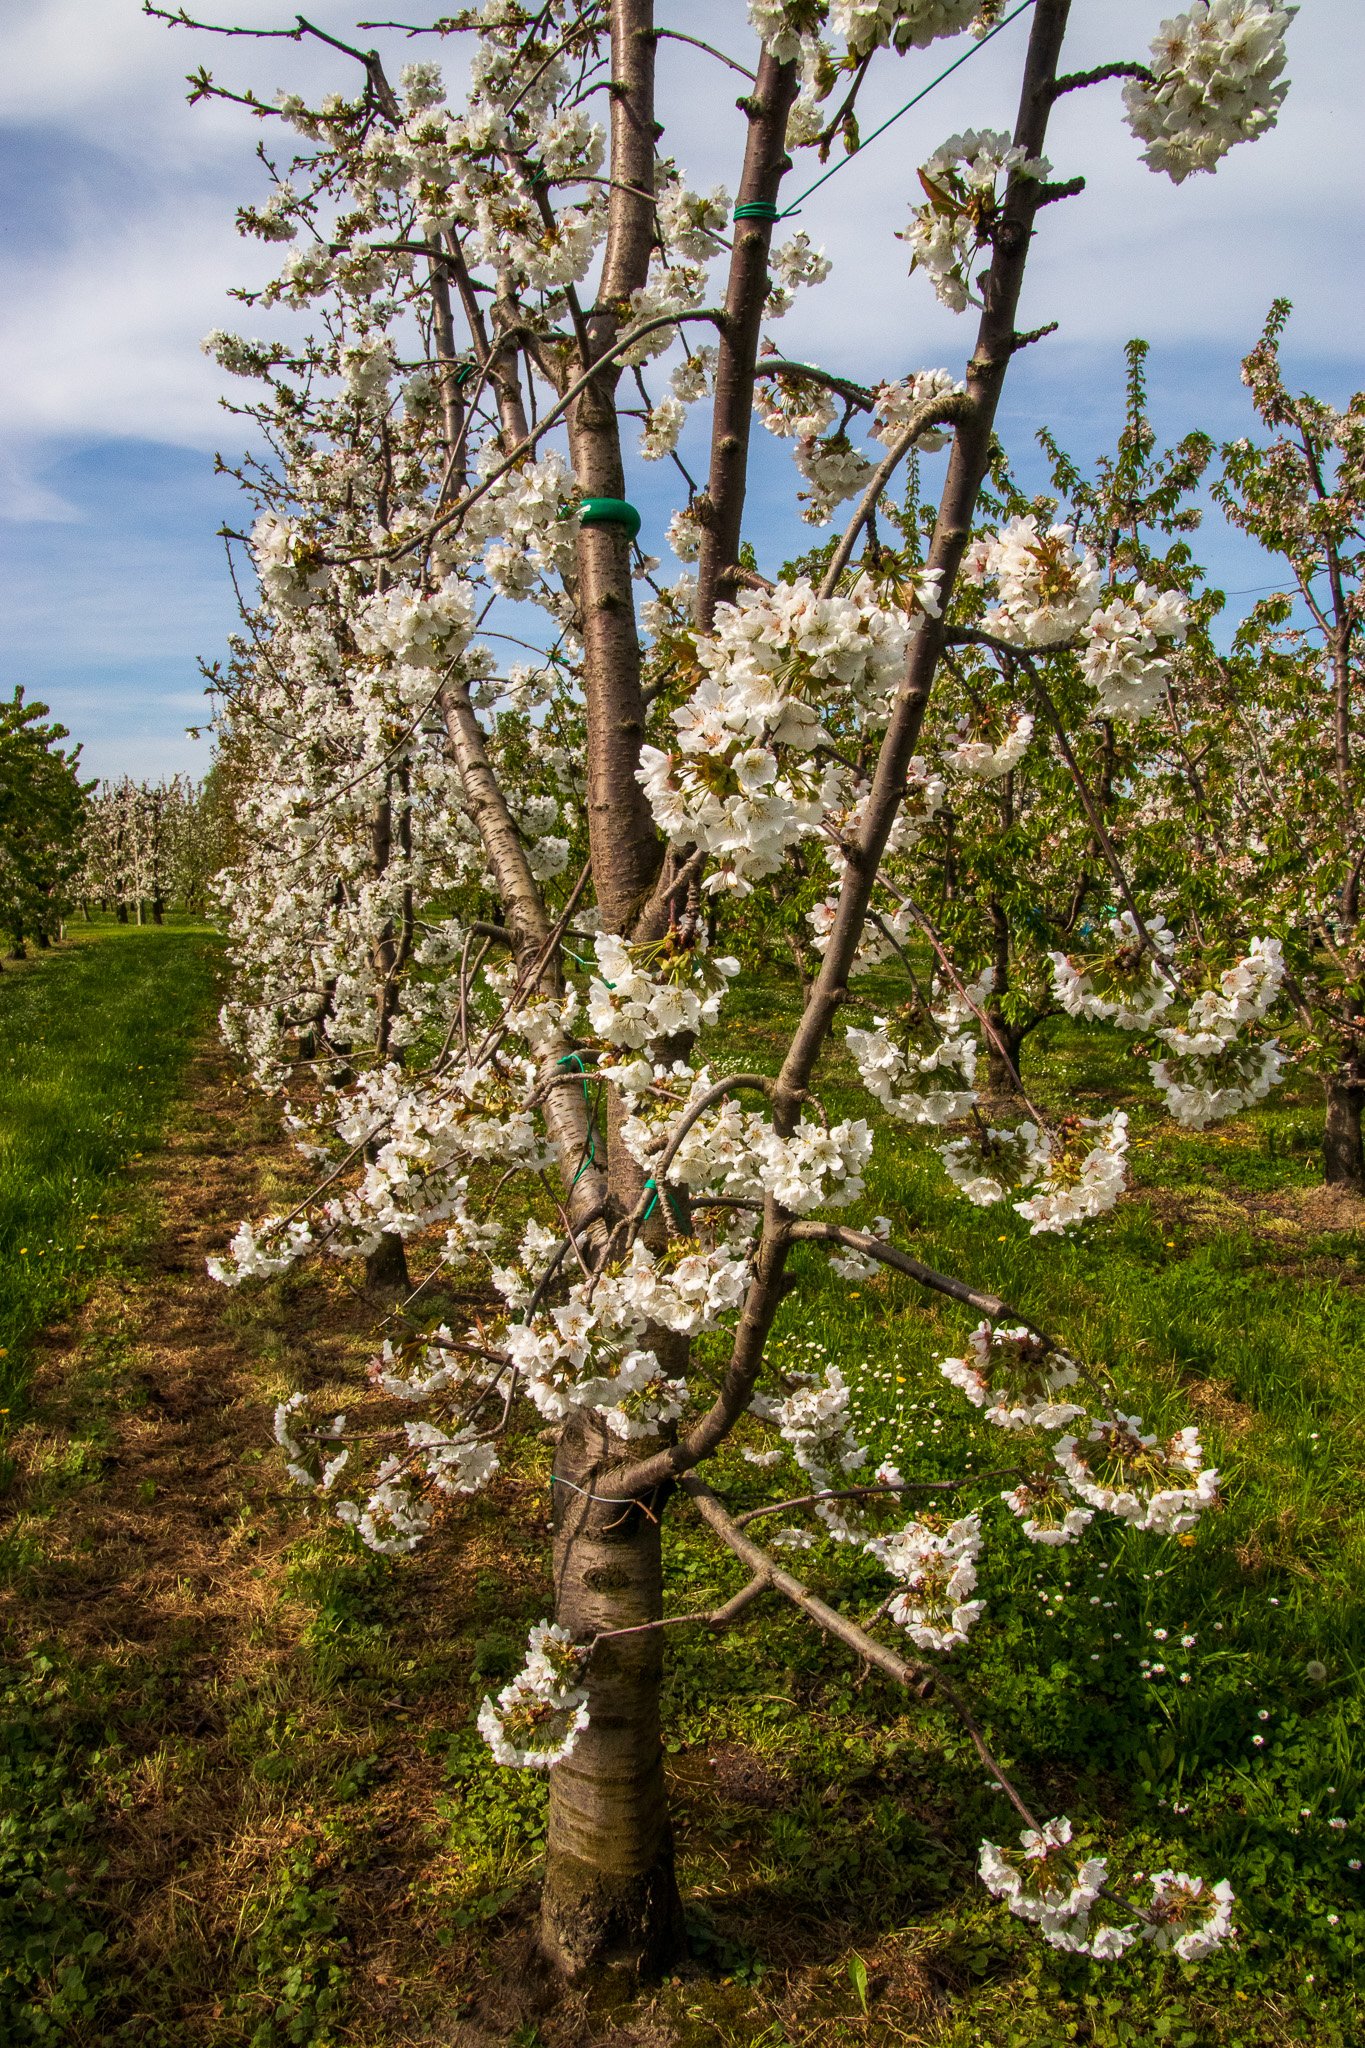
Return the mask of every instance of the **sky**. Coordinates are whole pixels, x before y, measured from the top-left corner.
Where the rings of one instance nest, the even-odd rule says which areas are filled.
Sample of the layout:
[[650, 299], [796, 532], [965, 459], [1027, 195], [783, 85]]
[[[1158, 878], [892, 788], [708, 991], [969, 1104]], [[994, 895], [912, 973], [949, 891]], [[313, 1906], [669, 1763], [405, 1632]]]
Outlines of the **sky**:
[[[236, 611], [217, 527], [242, 518], [236, 487], [214, 472], [214, 453], [241, 454], [243, 426], [219, 408], [225, 380], [198, 347], [209, 329], [238, 325], [230, 289], [261, 282], [282, 253], [236, 236], [234, 208], [264, 195], [259, 123], [239, 107], [186, 104], [185, 73], [203, 63], [234, 89], [353, 90], [353, 63], [316, 45], [200, 37], [144, 18], [139, 0], [0, 0], [0, 654], [0, 693], [21, 684], [70, 726], [92, 775], [203, 773], [210, 741], [186, 734], [207, 716], [199, 661], [221, 657]], [[1046, 210], [1030, 264], [1021, 324], [1058, 320], [1058, 333], [1022, 354], [1011, 373], [998, 426], [1026, 484], [1043, 484], [1033, 435], [1045, 423], [1082, 459], [1110, 445], [1119, 423], [1125, 340], [1147, 338], [1157, 433], [1172, 440], [1195, 426], [1224, 439], [1255, 427], [1238, 368], [1277, 295], [1295, 304], [1284, 353], [1290, 381], [1339, 403], [1363, 383], [1365, 135], [1357, 104], [1365, 63], [1365, 9], [1360, 0], [1304, 0], [1289, 37], [1291, 92], [1277, 129], [1177, 188], [1141, 165], [1113, 83], [1062, 99], [1048, 148], [1058, 177], [1085, 174], [1085, 194]], [[941, 363], [959, 375], [973, 339], [971, 317], [944, 312], [894, 236], [917, 195], [915, 168], [945, 136], [969, 126], [1009, 127], [1027, 17], [1008, 28], [802, 205], [798, 225], [833, 258], [833, 274], [773, 331], [785, 352], [869, 380]], [[743, 137], [733, 75], [687, 44], [664, 42], [659, 59], [664, 142], [694, 186], [735, 185]], [[1067, 69], [1142, 55], [1170, 0], [1074, 0]], [[765, 567], [821, 537], [795, 520], [790, 452], [760, 434], [747, 525]], [[864, 134], [933, 79], [966, 45], [956, 41], [873, 68], [862, 121]], [[1274, 566], [1211, 514], [1197, 550], [1237, 606], [1274, 580]], [[750, 58], [744, 0], [659, 0], [658, 20]], [[395, 73], [412, 54], [437, 55], [456, 86], [463, 64], [454, 43], [412, 45], [393, 32], [356, 32], [357, 6], [319, 0], [308, 19], [348, 40], [377, 41]], [[671, 503], [668, 468], [634, 466], [628, 486], [646, 517], [642, 541], [657, 553]], [[289, 26], [295, 10], [274, 0], [228, 0], [217, 19], [260, 27]], [[820, 171], [805, 152], [787, 184], [793, 199]], [[266, 333], [270, 315], [248, 315], [247, 331]]]

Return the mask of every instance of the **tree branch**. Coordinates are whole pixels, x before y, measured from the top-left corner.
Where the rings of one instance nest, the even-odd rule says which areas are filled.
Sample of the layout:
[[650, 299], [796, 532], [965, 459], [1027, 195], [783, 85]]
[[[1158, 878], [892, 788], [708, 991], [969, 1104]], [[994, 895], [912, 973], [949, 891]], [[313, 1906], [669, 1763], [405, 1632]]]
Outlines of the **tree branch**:
[[917, 1281], [921, 1286], [964, 1304], [994, 1322], [1010, 1319], [1021, 1323], [1055, 1350], [1059, 1348], [1038, 1326], [1002, 1298], [981, 1292], [926, 1265], [870, 1233], [818, 1220], [793, 1221], [788, 1232], [791, 1241], [827, 1242], [838, 1244], [873, 1258]]
[[957, 1688], [935, 1667], [899, 1656], [813, 1593], [746, 1536], [713, 1492], [697, 1476], [689, 1474], [679, 1482], [708, 1526], [757, 1577], [763, 1575], [773, 1590], [778, 1591], [825, 1632], [869, 1665], [922, 1698], [928, 1690], [935, 1689], [952, 1706], [982, 1760], [1028, 1826], [1037, 1830], [1040, 1825], [991, 1751]]

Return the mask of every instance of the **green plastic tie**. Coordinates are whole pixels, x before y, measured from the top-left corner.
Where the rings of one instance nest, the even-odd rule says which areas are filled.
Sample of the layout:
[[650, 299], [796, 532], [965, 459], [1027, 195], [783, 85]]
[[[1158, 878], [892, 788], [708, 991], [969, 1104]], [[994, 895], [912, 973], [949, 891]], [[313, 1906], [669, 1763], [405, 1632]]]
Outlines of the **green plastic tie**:
[[755, 200], [735, 205], [733, 212], [734, 221], [754, 220], [775, 222], [782, 216], [775, 200]]
[[[657, 1182], [653, 1177], [648, 1177], [644, 1183], [644, 1187], [656, 1190], [641, 1219], [642, 1224], [648, 1221], [658, 1203], [659, 1193]], [[665, 1197], [677, 1221], [682, 1221], [677, 1200], [664, 1189]]]
[[616, 525], [625, 528], [629, 540], [634, 540], [640, 531], [642, 521], [639, 511], [626, 500], [610, 497], [589, 497], [584, 499], [579, 508], [580, 524], [585, 527]]
[[461, 388], [475, 376], [477, 371], [477, 365], [471, 361], [459, 363], [455, 368], [453, 374], [453, 381], [457, 389]]

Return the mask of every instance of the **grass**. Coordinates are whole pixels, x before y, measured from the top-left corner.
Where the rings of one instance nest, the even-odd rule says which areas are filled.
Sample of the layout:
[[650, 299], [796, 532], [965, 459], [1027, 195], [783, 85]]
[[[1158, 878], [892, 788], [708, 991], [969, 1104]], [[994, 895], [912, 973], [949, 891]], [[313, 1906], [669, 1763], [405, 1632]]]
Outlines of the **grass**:
[[[990, 1615], [956, 1665], [999, 1753], [1038, 1808], [1066, 1813], [1124, 1877], [1170, 1865], [1232, 1879], [1242, 1934], [1235, 1948], [1193, 1968], [1145, 1952], [1115, 1967], [1054, 1955], [986, 1898], [973, 1878], [977, 1842], [1012, 1838], [1011, 1814], [951, 1719], [868, 1678], [783, 1609], [719, 1640], [672, 1636], [665, 1705], [667, 1756], [696, 1962], [691, 1974], [637, 1997], [551, 1997], [528, 1960], [545, 1787], [494, 1766], [472, 1726], [479, 1699], [519, 1664], [526, 1626], [548, 1611], [544, 1510], [549, 1447], [528, 1428], [489, 1495], [461, 1505], [414, 1560], [375, 1560], [287, 1491], [265, 1439], [267, 1402], [296, 1383], [340, 1392], [366, 1353], [369, 1315], [334, 1267], [224, 1298], [201, 1281], [202, 1251], [287, 1188], [293, 1165], [203, 1062], [170, 1124], [170, 1153], [147, 1163], [176, 1263], [157, 1269], [150, 1238], [113, 1290], [98, 1282], [58, 1374], [41, 1367], [16, 1482], [8, 1600], [12, 1650], [0, 1790], [0, 2039], [93, 2044], [513, 2048], [825, 2048], [857, 2043], [998, 2048], [1174, 2043], [1183, 2048], [1354, 2048], [1365, 1915], [1361, 1873], [1362, 1441], [1356, 1382], [1365, 1345], [1361, 1215], [1313, 1195], [1319, 1106], [1305, 1090], [1204, 1137], [1164, 1133], [1131, 1064], [1104, 1034], [1065, 1026], [1031, 1048], [1037, 1085], [1132, 1101], [1138, 1192], [1113, 1217], [1070, 1246], [1032, 1239], [1013, 1212], [982, 1217], [948, 1196], [938, 1167], [894, 1129], [882, 1132], [861, 1217], [885, 1214], [928, 1261], [998, 1289], [1116, 1379], [1135, 1410], [1162, 1426], [1194, 1417], [1226, 1479], [1227, 1505], [1188, 1542], [1097, 1529], [1078, 1552], [1041, 1554], [994, 1520], [983, 1579]], [[999, 1433], [978, 1425], [936, 1369], [973, 1319], [893, 1278], [845, 1288], [802, 1251], [803, 1288], [785, 1308], [776, 1341], [789, 1362], [841, 1364], [874, 1444], [923, 1477], [1002, 1463]], [[740, 1574], [680, 1506], [668, 1518], [669, 1607], [712, 1605]], [[776, 983], [731, 998], [724, 1063], [771, 1067], [791, 1015], [791, 991]], [[885, 1583], [874, 1569], [818, 1546], [798, 1566], [810, 1581], [870, 1609]], [[766, 1484], [733, 1450], [717, 1464], [716, 1487], [746, 1505]], [[866, 1112], [842, 1072], [830, 1108]]]
[[154, 1144], [213, 990], [215, 945], [201, 926], [121, 927], [112, 921], [74, 926], [72, 943], [0, 973], [0, 1399], [14, 1409], [22, 1397], [28, 1340], [63, 1311], [101, 1265], [110, 1228], [125, 1222], [126, 1197], [117, 1178]]

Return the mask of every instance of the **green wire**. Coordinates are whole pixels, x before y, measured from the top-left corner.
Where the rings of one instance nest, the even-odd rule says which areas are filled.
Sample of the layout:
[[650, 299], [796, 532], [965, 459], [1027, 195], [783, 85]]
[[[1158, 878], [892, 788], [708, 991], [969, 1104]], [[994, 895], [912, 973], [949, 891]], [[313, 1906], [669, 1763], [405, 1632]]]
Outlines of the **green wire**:
[[905, 114], [918, 104], [997, 35], [1034, 4], [1036, 0], [1021, 0], [1021, 4], [1004, 17], [984, 36], [892, 115], [803, 192], [776, 218], [783, 219], [793, 217], [804, 201]]

